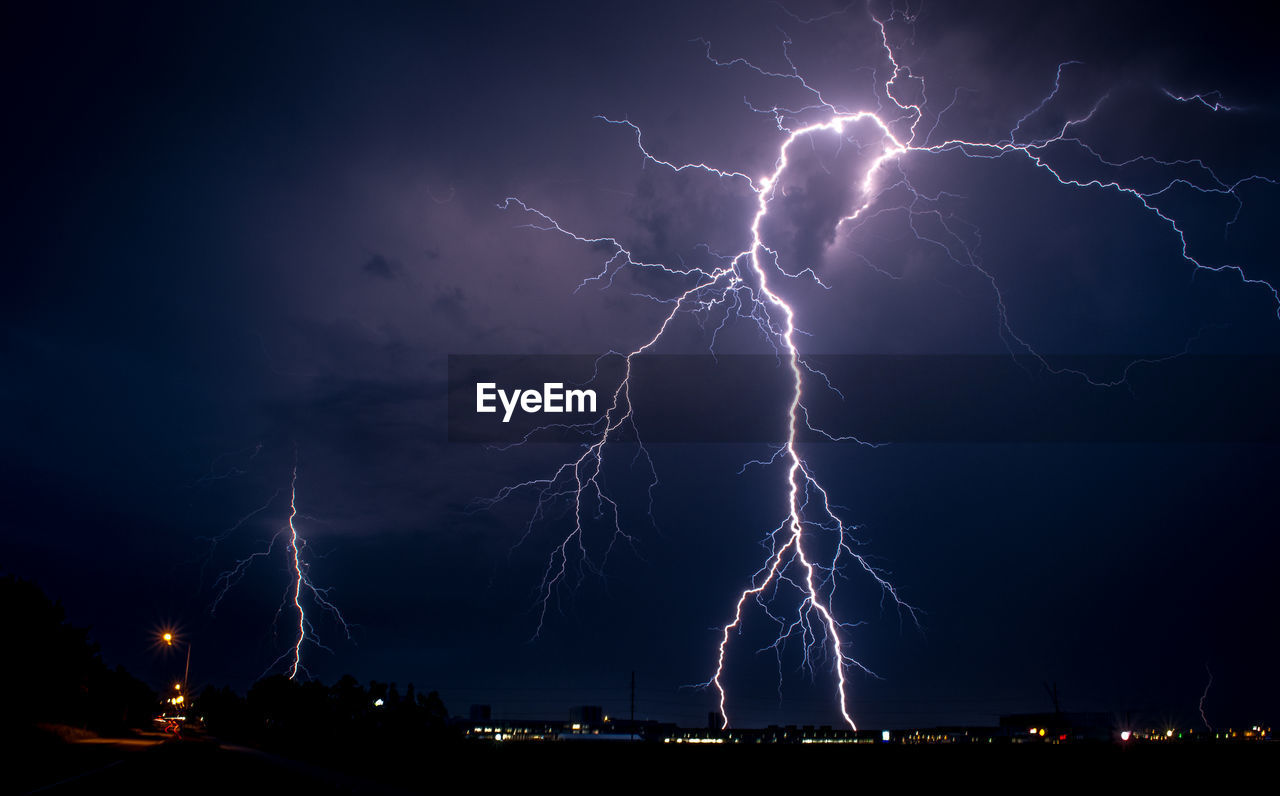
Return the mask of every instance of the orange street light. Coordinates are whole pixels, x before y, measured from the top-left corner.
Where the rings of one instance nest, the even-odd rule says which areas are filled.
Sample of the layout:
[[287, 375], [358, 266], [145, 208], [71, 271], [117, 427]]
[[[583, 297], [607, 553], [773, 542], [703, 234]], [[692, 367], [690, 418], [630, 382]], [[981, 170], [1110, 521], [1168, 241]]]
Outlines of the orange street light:
[[[191, 643], [187, 640], [184, 644], [186, 648], [186, 659], [183, 678], [181, 684], [175, 684], [175, 690], [186, 691], [189, 673], [191, 654]], [[171, 647], [175, 646], [175, 642], [179, 641], [173, 630], [165, 630], [160, 634], [160, 639], [166, 646]]]

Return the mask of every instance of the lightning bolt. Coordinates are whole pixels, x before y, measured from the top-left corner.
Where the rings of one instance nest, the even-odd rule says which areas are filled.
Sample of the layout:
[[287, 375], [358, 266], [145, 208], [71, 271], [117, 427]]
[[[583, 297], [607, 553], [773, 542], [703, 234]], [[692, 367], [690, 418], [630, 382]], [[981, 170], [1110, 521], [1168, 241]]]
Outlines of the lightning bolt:
[[[299, 531], [296, 522], [299, 516], [297, 501], [298, 464], [296, 450], [289, 490], [289, 513], [285, 524], [274, 533], [265, 547], [236, 561], [232, 567], [219, 575], [215, 582], [216, 595], [210, 609], [214, 615], [222, 600], [248, 572], [256, 560], [271, 558], [278, 545], [283, 546], [288, 582], [274, 620], [277, 626], [285, 615], [290, 616], [289, 625], [293, 630], [288, 648], [265, 669], [263, 676], [283, 665], [289, 679], [310, 676], [303, 663], [303, 647], [308, 644], [328, 652], [333, 651], [321, 642], [313, 623], [308, 616], [305, 604], [309, 603], [332, 617], [351, 641], [351, 627], [339, 609], [329, 598], [329, 589], [315, 585], [309, 574], [310, 566], [304, 554], [307, 543]], [[278, 489], [265, 504], [246, 515], [225, 531], [210, 539], [211, 548], [223, 541], [253, 517], [267, 510], [283, 490]]]
[[[860, 200], [836, 225], [849, 233], [878, 218], [900, 212], [918, 241], [940, 250], [954, 265], [976, 272], [990, 286], [1000, 335], [1011, 356], [1029, 356], [1050, 373], [1069, 373], [1104, 388], [1124, 382], [1099, 380], [1087, 373], [1054, 366], [1012, 326], [999, 283], [977, 254], [973, 230], [942, 211], [942, 201], [956, 194], [928, 193], [915, 187], [904, 164], [949, 153], [974, 160], [1015, 158], [1051, 176], [1064, 189], [1113, 193], [1127, 199], [1168, 228], [1182, 261], [1196, 271], [1232, 274], [1247, 286], [1269, 292], [1280, 316], [1280, 291], [1237, 264], [1210, 262], [1193, 256], [1183, 223], [1160, 200], [1179, 188], [1232, 199], [1241, 208], [1240, 187], [1257, 181], [1276, 186], [1277, 180], [1257, 174], [1227, 181], [1200, 159], [1164, 160], [1146, 155], [1110, 161], [1080, 137], [1080, 130], [1109, 102], [1109, 93], [1044, 137], [1023, 132], [1054, 102], [1077, 61], [1059, 64], [1050, 91], [997, 140], [936, 137], [962, 89], [924, 130], [929, 113], [925, 81], [900, 61], [890, 41], [889, 23], [913, 24], [914, 17], [896, 8], [885, 20], [868, 13], [878, 30], [886, 76], [873, 72], [874, 108], [845, 108], [833, 102], [804, 78], [791, 56], [792, 40], [783, 33], [784, 71], [768, 71], [742, 58], [718, 60], [709, 41], [697, 39], [716, 68], [750, 70], [766, 80], [792, 83], [811, 99], [799, 108], [747, 106], [772, 118], [780, 137], [772, 170], [760, 177], [703, 163], [681, 163], [658, 157], [646, 148], [641, 128], [629, 120], [598, 117], [602, 122], [629, 130], [646, 163], [675, 172], [698, 173], [754, 194], [754, 212], [744, 228], [747, 247], [727, 256], [705, 248], [712, 266], [676, 266], [639, 260], [618, 238], [583, 235], [516, 197], [507, 197], [498, 207], [527, 214], [526, 228], [557, 234], [609, 253], [600, 271], [577, 285], [609, 288], [624, 268], [662, 272], [682, 286], [670, 295], [635, 294], [666, 308], [653, 334], [628, 353], [608, 352], [624, 358], [624, 372], [607, 409], [595, 423], [572, 427], [588, 436], [580, 455], [560, 465], [549, 477], [507, 486], [483, 503], [490, 506], [521, 493], [533, 493], [536, 504], [518, 546], [563, 503], [572, 525], [549, 555], [539, 588], [538, 637], [558, 589], [580, 583], [586, 572], [600, 573], [616, 543], [634, 541], [621, 525], [619, 506], [604, 487], [602, 475], [609, 443], [634, 434], [637, 441], [630, 391], [633, 359], [653, 349], [680, 314], [691, 314], [701, 323], [718, 319], [708, 346], [714, 354], [716, 337], [732, 317], [753, 322], [790, 372], [790, 399], [783, 418], [786, 438], [767, 459], [747, 464], [784, 468], [785, 516], [763, 539], [768, 556], [733, 602], [729, 621], [719, 628], [714, 672], [701, 686], [716, 691], [722, 726], [729, 727], [727, 679], [728, 655], [734, 637], [741, 634], [749, 610], [759, 609], [779, 630], [770, 648], [779, 656], [787, 641], [798, 638], [808, 672], [825, 663], [834, 674], [836, 705], [846, 724], [857, 729], [848, 707], [850, 673], [876, 674], [852, 655], [846, 631], [858, 624], [839, 619], [834, 604], [836, 585], [850, 570], [862, 573], [896, 609], [918, 623], [919, 610], [904, 600], [883, 572], [858, 551], [857, 528], [841, 518], [796, 441], [803, 428], [832, 440], [871, 444], [854, 438], [833, 436], [812, 425], [804, 400], [806, 382], [817, 378], [833, 389], [826, 377], [807, 362], [799, 344], [798, 309], [778, 292], [775, 284], [784, 279], [810, 279], [825, 288], [811, 267], [785, 267], [763, 231], [798, 143], [823, 139], [871, 153], [856, 184]], [[586, 538], [590, 519], [606, 518], [610, 535], [599, 561], [594, 560]], [[1171, 101], [1201, 105], [1214, 112], [1231, 110], [1217, 93], [1184, 96], [1162, 91]], [[1126, 168], [1139, 165], [1164, 171], [1158, 184], [1141, 187], [1123, 180]], [[1067, 166], [1082, 159], [1113, 176], [1075, 176]], [[650, 472], [650, 510], [657, 477], [649, 454], [640, 442], [638, 452]], [[908, 83], [918, 87], [918, 100], [907, 100]]]
[[1208, 680], [1198, 703], [1198, 708], [1202, 721], [1208, 730], [1212, 731], [1213, 727], [1208, 720], [1205, 705], [1209, 692], [1213, 682], [1213, 675], [1207, 662], [1205, 666]]

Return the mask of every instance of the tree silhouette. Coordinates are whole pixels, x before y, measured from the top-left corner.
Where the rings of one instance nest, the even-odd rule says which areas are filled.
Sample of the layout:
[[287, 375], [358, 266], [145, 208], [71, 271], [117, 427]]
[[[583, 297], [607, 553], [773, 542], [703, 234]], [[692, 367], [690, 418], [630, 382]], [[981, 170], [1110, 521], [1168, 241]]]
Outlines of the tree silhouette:
[[117, 731], [149, 723], [158, 702], [155, 693], [121, 667], [109, 670], [101, 659], [97, 645], [89, 640], [88, 629], [70, 626], [60, 603], [50, 600], [35, 583], [9, 575], [0, 577], [0, 621], [14, 645], [0, 657], [0, 681], [7, 687], [6, 709], [0, 712], [0, 720], [11, 732], [41, 722], [70, 724], [102, 731]]

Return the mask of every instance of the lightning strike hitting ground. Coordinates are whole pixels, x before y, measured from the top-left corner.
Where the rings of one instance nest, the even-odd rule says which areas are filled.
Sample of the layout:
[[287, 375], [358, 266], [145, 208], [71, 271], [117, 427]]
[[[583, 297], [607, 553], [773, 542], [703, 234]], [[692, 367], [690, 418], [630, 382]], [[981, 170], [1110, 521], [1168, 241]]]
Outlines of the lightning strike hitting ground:
[[[1110, 161], [1079, 137], [1078, 131], [1109, 101], [1108, 93], [1045, 138], [1026, 135], [1022, 129], [1054, 103], [1077, 61], [1059, 64], [1050, 91], [997, 141], [936, 137], [960, 93], [923, 129], [929, 113], [925, 82], [902, 63], [890, 42], [889, 24], [912, 25], [914, 18], [897, 9], [886, 19], [870, 18], [878, 30], [882, 62], [875, 72], [875, 108], [848, 108], [832, 103], [799, 73], [784, 33], [783, 52], [788, 71], [767, 71], [742, 58], [717, 60], [708, 41], [698, 39], [715, 67], [752, 70], [764, 79], [785, 81], [801, 88], [813, 101], [799, 108], [750, 108], [772, 117], [780, 138], [772, 171], [759, 177], [702, 163], [678, 163], [659, 158], [645, 147], [641, 128], [629, 120], [598, 117], [608, 124], [628, 128], [647, 163], [677, 172], [698, 172], [754, 193], [755, 212], [742, 223], [746, 247], [730, 257], [709, 251], [720, 267], [681, 267], [640, 261], [617, 238], [580, 235], [518, 198], [509, 197], [498, 206], [531, 215], [530, 229], [553, 232], [610, 252], [600, 272], [579, 284], [609, 287], [622, 268], [657, 269], [688, 285], [669, 296], [641, 295], [669, 308], [651, 336], [624, 356], [626, 369], [603, 416], [595, 424], [574, 427], [588, 436], [582, 452], [547, 477], [505, 487], [486, 503], [493, 504], [525, 491], [534, 494], [536, 504], [521, 541], [562, 502], [567, 502], [573, 526], [550, 554], [539, 589], [541, 609], [535, 638], [560, 587], [581, 581], [586, 570], [599, 573], [617, 541], [632, 539], [622, 528], [618, 504], [607, 494], [602, 477], [608, 443], [635, 431], [630, 386], [633, 359], [655, 348], [677, 316], [687, 312], [703, 319], [724, 313], [709, 342], [713, 352], [716, 336], [734, 316], [754, 323], [790, 371], [790, 401], [781, 415], [785, 438], [769, 459], [748, 464], [782, 465], [786, 515], [764, 538], [768, 556], [733, 602], [728, 621], [719, 630], [714, 672], [703, 685], [716, 691], [723, 726], [729, 726], [728, 653], [750, 610], [758, 608], [779, 630], [769, 647], [779, 656], [786, 641], [798, 638], [810, 674], [821, 664], [833, 670], [837, 710], [850, 727], [856, 727], [849, 708], [849, 674], [854, 670], [876, 676], [851, 653], [845, 631], [857, 624], [839, 620], [834, 602], [837, 581], [858, 570], [914, 622], [918, 613], [857, 549], [856, 528], [840, 517], [796, 442], [801, 429], [814, 430], [832, 440], [863, 441], [829, 435], [813, 426], [804, 402], [806, 383], [816, 378], [831, 389], [825, 377], [806, 362], [798, 341], [800, 309], [776, 292], [776, 280], [805, 278], [825, 287], [807, 264], [785, 265], [766, 239], [764, 226], [799, 142], [829, 141], [873, 152], [857, 182], [859, 202], [836, 225], [847, 233], [889, 213], [903, 213], [917, 240], [940, 250], [954, 265], [977, 272], [990, 287], [1000, 335], [1012, 356], [1029, 356], [1052, 373], [1072, 373], [1100, 387], [1119, 384], [1053, 365], [1011, 326], [1000, 286], [957, 221], [939, 209], [944, 193], [929, 194], [915, 188], [903, 164], [950, 153], [977, 160], [1013, 158], [1048, 174], [1065, 189], [1116, 193], [1168, 227], [1183, 262], [1194, 270], [1234, 274], [1244, 285], [1269, 292], [1280, 316], [1280, 291], [1236, 264], [1210, 262], [1192, 255], [1183, 220], [1159, 205], [1165, 195], [1178, 188], [1231, 198], [1240, 207], [1240, 187], [1253, 181], [1276, 185], [1276, 179], [1256, 175], [1228, 182], [1201, 160], [1162, 160], [1147, 156]], [[611, 534], [597, 563], [585, 538], [590, 512], [611, 522]], [[1136, 164], [1167, 172], [1159, 185], [1140, 188], [1122, 180], [1123, 171]], [[1185, 96], [1163, 91], [1169, 99], [1219, 112], [1233, 110], [1215, 93]], [[1072, 176], [1065, 151], [1113, 174], [1108, 178]], [[658, 480], [642, 443], [638, 448], [651, 473], [650, 496]], [[908, 83], [918, 87], [917, 102], [905, 98]]]
[[[255, 560], [272, 557], [278, 543], [283, 543], [289, 580], [280, 605], [276, 611], [274, 622], [278, 625], [282, 616], [289, 615], [289, 624], [296, 632], [287, 650], [271, 663], [264, 672], [264, 676], [284, 663], [289, 679], [309, 675], [302, 661], [304, 645], [309, 644], [326, 651], [332, 651], [321, 642], [303, 604], [308, 602], [330, 614], [350, 640], [352, 631], [339, 609], [329, 599], [329, 590], [315, 585], [308, 574], [309, 566], [304, 555], [306, 540], [298, 532], [297, 486], [298, 466], [295, 460], [291, 474], [289, 513], [286, 523], [271, 538], [266, 548], [253, 553], [237, 561], [232, 568], [220, 574], [215, 583], [217, 593], [210, 609], [213, 614], [224, 597], [246, 574]], [[250, 519], [269, 508], [281, 490], [277, 490], [265, 504], [242, 518], [232, 527], [210, 540], [214, 547]]]
[[1207, 729], [1212, 732], [1213, 728], [1208, 720], [1205, 705], [1210, 689], [1213, 683], [1213, 676], [1210, 668], [1207, 663], [1205, 667], [1208, 678], [1207, 682], [1198, 703], [1198, 708], [1201, 719]]

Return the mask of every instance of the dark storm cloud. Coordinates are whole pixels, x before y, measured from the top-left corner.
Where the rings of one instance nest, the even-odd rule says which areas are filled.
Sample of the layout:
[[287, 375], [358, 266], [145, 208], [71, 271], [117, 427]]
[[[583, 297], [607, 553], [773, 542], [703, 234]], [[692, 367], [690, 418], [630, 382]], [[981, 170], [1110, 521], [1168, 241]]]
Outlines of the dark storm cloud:
[[[498, 452], [444, 444], [444, 360], [449, 353], [582, 353], [637, 344], [664, 308], [632, 294], [669, 295], [677, 281], [650, 270], [575, 290], [613, 251], [522, 226], [537, 219], [495, 206], [515, 194], [557, 215], [582, 236], [614, 235], [643, 261], [700, 264], [744, 248], [755, 197], [738, 180], [644, 164], [628, 133], [593, 116], [639, 119], [654, 154], [759, 175], [771, 170], [781, 135], [773, 118], [744, 107], [812, 102], [795, 81], [707, 63], [694, 36], [712, 39], [715, 53], [786, 72], [779, 26], [792, 38], [795, 63], [835, 101], [873, 106], [871, 72], [888, 66], [861, 4], [809, 26], [767, 4], [393, 4], [363, 9], [287, 4], [77, 11], [28, 4], [0, 32], [13, 144], [5, 221], [14, 250], [1, 293], [8, 353], [0, 466], [6, 471], [1, 560], [61, 597], [77, 624], [93, 624], [111, 661], [150, 671], [137, 634], [161, 613], [181, 617], [202, 635], [201, 680], [245, 686], [273, 656], [270, 621], [281, 591], [278, 567], [260, 570], [230, 619], [209, 620], [197, 567], [174, 566], [205, 551], [196, 538], [222, 531], [287, 483], [297, 456], [300, 509], [314, 520], [316, 573], [363, 631], [357, 647], [332, 637], [334, 657], [316, 656], [317, 672], [441, 686], [519, 685], [616, 681], [633, 667], [667, 699], [690, 700], [681, 720], [703, 723], [710, 699], [677, 687], [707, 677], [708, 637], [759, 560], [759, 539], [780, 513], [773, 474], [737, 470], [760, 450], [656, 446], [655, 521], [633, 502], [624, 517], [638, 549], [617, 545], [606, 581], [590, 576], [551, 613], [542, 642], [530, 645], [532, 596], [565, 517], [530, 525], [531, 497], [477, 516], [461, 510], [504, 485], [555, 471], [551, 449]], [[877, 613], [878, 594], [850, 600], [858, 651], [886, 680], [855, 682], [858, 700], [887, 699], [886, 722], [988, 721], [1002, 708], [1039, 708], [1046, 676], [1089, 705], [1193, 705], [1206, 658], [1223, 667], [1222, 712], [1249, 716], [1280, 703], [1268, 672], [1246, 663], [1276, 656], [1265, 609], [1276, 543], [1265, 499], [1278, 467], [1268, 446], [938, 446], [860, 450], [818, 445], [813, 457], [908, 596], [928, 611], [926, 641]], [[1275, 98], [1269, 29], [1245, 12], [1184, 14], [1169, 4], [956, 3], [921, 6], [914, 33], [894, 22], [904, 61], [930, 81], [926, 129], [962, 87], [935, 136], [1001, 137], [1048, 89], [1061, 59], [1085, 60], [1063, 100], [1025, 128], [1041, 134], [1098, 86], [1124, 85], [1090, 133], [1126, 158], [1150, 146], [1275, 175], [1274, 114], [1218, 114], [1180, 107], [1161, 116], [1130, 84], [1209, 91], [1261, 107]], [[1046, 173], [1004, 162], [912, 157], [904, 166], [924, 191], [954, 190], [945, 205], [1004, 288], [1011, 319], [1053, 351], [1176, 352], [1201, 327], [1203, 344], [1267, 352], [1279, 348], [1272, 300], [1229, 275], [1190, 274], [1162, 225], [1134, 220], [1131, 202], [1049, 191]], [[844, 236], [833, 225], [861, 199], [849, 178], [868, 154], [818, 141], [797, 149], [765, 232], [789, 269], [822, 265], [830, 291], [801, 280], [782, 284], [804, 314], [805, 345], [832, 352], [1002, 351], [990, 282], [914, 239], [902, 213]], [[781, 723], [832, 721], [829, 692], [777, 708], [775, 660], [743, 654], [761, 670], [734, 683], [758, 717]], [[1274, 194], [1260, 183], [1223, 244], [1240, 261], [1274, 268]], [[261, 441], [264, 449], [238, 476], [194, 486], [216, 457]], [[675, 339], [689, 350], [705, 351], [706, 331], [684, 318]], [[620, 490], [648, 483], [624, 463], [609, 478]], [[726, 331], [759, 353], [760, 337], [747, 322]], [[802, 19], [824, 15], [832, 4], [787, 4]], [[1218, 208], [1194, 232], [1221, 241]], [[832, 408], [856, 413], [857, 383]], [[284, 521], [276, 506], [255, 533]]]
[[847, 174], [836, 175], [814, 163], [806, 170], [801, 167], [788, 170], [787, 178], [780, 186], [781, 195], [773, 202], [779, 212], [770, 214], [769, 224], [762, 231], [766, 244], [779, 252], [781, 261], [792, 264], [791, 271], [806, 268], [821, 269], [827, 248], [835, 241], [838, 222], [842, 216], [852, 211], [857, 197], [856, 183], [847, 179]]
[[740, 179], [714, 179], [702, 174], [676, 174], [650, 168], [635, 183], [635, 192], [628, 203], [627, 212], [639, 227], [640, 235], [634, 240], [624, 240], [638, 260], [645, 262], [665, 262], [680, 257], [690, 257], [700, 245], [729, 255], [747, 247], [749, 240], [741, 228], [740, 219], [751, 212], [755, 198]]
[[361, 266], [361, 271], [372, 277], [390, 280], [400, 275], [403, 270], [401, 266], [380, 254], [375, 254]]
[[440, 285], [435, 288], [435, 295], [431, 303], [433, 310], [453, 322], [462, 322], [466, 316], [467, 297], [462, 288], [456, 285]]

